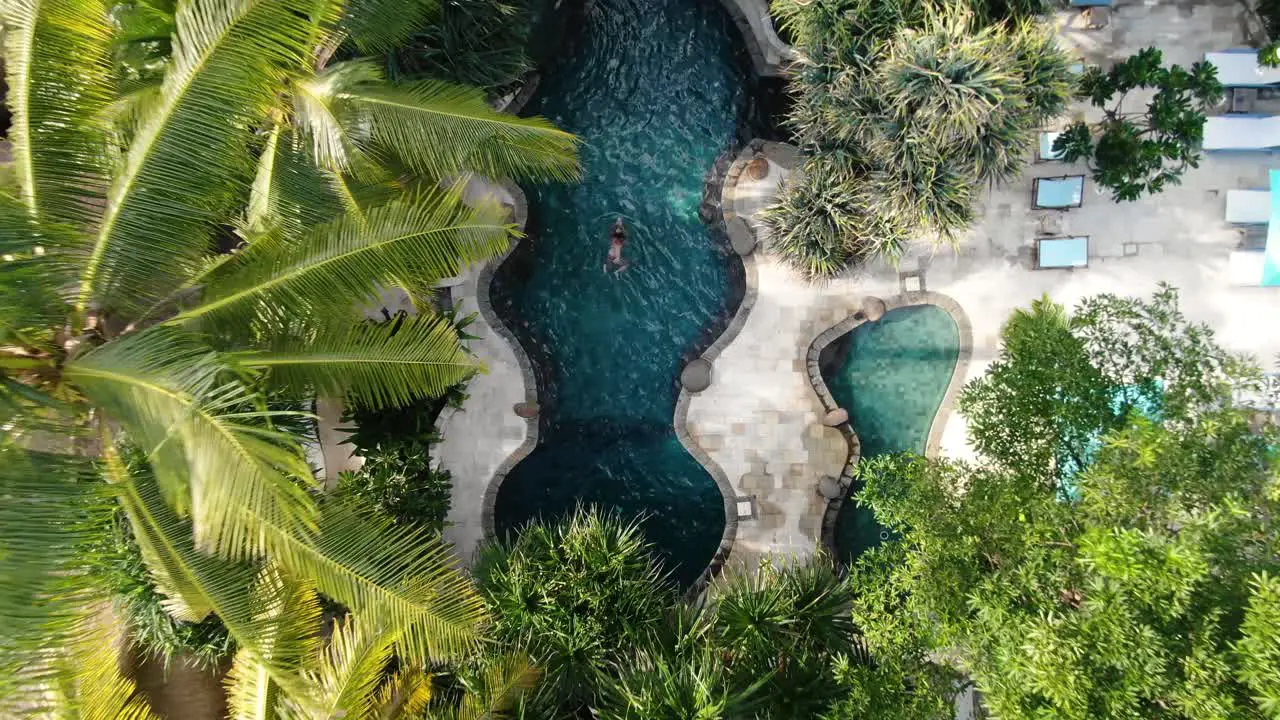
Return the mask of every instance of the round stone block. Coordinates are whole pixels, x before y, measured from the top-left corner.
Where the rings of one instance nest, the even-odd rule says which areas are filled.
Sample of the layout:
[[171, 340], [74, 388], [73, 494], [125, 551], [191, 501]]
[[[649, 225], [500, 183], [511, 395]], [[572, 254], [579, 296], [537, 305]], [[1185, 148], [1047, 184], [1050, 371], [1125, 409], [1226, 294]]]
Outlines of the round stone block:
[[849, 415], [846, 409], [840, 408], [836, 408], [826, 413], [823, 419], [823, 424], [829, 427], [836, 427], [849, 421]]
[[838, 479], [829, 475], [823, 475], [820, 480], [818, 487], [819, 493], [825, 498], [829, 500], [833, 500], [840, 497], [841, 488]]
[[877, 321], [883, 317], [886, 311], [886, 305], [882, 299], [874, 297], [867, 297], [863, 302], [862, 310], [865, 315], [867, 320], [873, 322]]
[[700, 392], [710, 387], [712, 376], [712, 364], [704, 358], [697, 358], [687, 364], [681, 373], [681, 381], [682, 387], [691, 392]]
[[514, 405], [513, 409], [515, 414], [520, 417], [526, 419], [531, 419], [537, 417], [540, 411], [540, 406], [536, 403], [521, 402]]

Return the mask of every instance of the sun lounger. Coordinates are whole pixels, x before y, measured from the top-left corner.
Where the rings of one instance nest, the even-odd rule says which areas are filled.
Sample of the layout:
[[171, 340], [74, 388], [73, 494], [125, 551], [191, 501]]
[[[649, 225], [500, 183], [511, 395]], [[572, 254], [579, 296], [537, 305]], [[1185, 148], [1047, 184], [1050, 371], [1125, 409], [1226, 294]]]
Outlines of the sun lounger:
[[1205, 60], [1216, 68], [1218, 81], [1226, 88], [1242, 87], [1247, 88], [1267, 87], [1280, 84], [1280, 68], [1270, 68], [1259, 66], [1257, 58], [1257, 51], [1252, 49], [1234, 49], [1226, 51], [1206, 53]]
[[1037, 161], [1043, 162], [1056, 161], [1061, 158], [1061, 153], [1053, 150], [1054, 141], [1063, 134], [1060, 132], [1047, 132], [1039, 132], [1037, 155]]
[[1079, 175], [1048, 178], [1036, 178], [1033, 182], [1032, 192], [1033, 196], [1032, 209], [1055, 209], [1062, 210], [1080, 207], [1083, 202], [1084, 175]]
[[1074, 237], [1040, 238], [1036, 240], [1036, 269], [1046, 269], [1083, 268], [1088, 266], [1088, 256], [1089, 238], [1084, 235]]
[[1204, 127], [1203, 148], [1207, 151], [1270, 151], [1280, 146], [1280, 117], [1255, 115], [1226, 115], [1207, 117]]
[[1227, 193], [1225, 218], [1226, 222], [1239, 225], [1250, 225], [1267, 224], [1271, 217], [1271, 192], [1264, 190], [1229, 190]]

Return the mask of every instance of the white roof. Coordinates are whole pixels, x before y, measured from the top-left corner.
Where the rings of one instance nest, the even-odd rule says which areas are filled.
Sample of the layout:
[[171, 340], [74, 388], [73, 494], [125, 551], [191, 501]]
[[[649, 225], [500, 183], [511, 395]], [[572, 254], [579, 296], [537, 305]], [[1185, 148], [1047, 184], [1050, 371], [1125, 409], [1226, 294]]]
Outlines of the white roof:
[[1220, 52], [1206, 53], [1205, 60], [1217, 68], [1217, 79], [1224, 87], [1241, 86], [1256, 86], [1280, 84], [1280, 68], [1266, 68], [1258, 65], [1256, 51], [1245, 51], [1241, 52]]
[[1204, 138], [1203, 149], [1208, 150], [1265, 150], [1280, 147], [1280, 117], [1266, 116], [1224, 115], [1207, 117], [1204, 127]]
[[1230, 284], [1240, 286], [1257, 286], [1261, 284], [1264, 272], [1265, 253], [1260, 250], [1231, 251], [1229, 262], [1228, 272]]
[[1226, 198], [1226, 207], [1225, 220], [1230, 223], [1237, 224], [1268, 224], [1271, 216], [1271, 192], [1264, 190], [1228, 190]]

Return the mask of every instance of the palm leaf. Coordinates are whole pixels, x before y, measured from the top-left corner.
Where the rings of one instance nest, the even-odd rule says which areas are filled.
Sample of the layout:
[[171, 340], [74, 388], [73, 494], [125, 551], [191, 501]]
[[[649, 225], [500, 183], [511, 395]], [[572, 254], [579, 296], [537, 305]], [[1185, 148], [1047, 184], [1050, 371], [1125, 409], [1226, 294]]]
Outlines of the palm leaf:
[[179, 5], [173, 57], [157, 103], [142, 124], [111, 187], [101, 225], [86, 248], [77, 301], [81, 309], [96, 301], [101, 306], [146, 308], [190, 274], [205, 251], [212, 228], [225, 217], [236, 200], [247, 193], [253, 172], [248, 149], [253, 135], [245, 130], [260, 124], [273, 103], [289, 69], [301, 69], [309, 59], [315, 35], [315, 19], [329, 16], [332, 3], [319, 0], [195, 0]]
[[382, 81], [383, 76], [377, 65], [367, 60], [355, 60], [335, 64], [312, 76], [297, 78], [292, 86], [293, 121], [300, 136], [309, 140], [315, 164], [338, 173], [348, 169], [351, 154], [356, 150], [355, 139], [348, 134], [349, 109], [344, 94], [346, 90]]
[[418, 398], [440, 396], [449, 388], [476, 371], [476, 361], [462, 349], [452, 325], [445, 319], [433, 316], [419, 316], [398, 324], [356, 323], [345, 329], [341, 326], [316, 328], [311, 332], [273, 333], [268, 350], [237, 353], [238, 360], [248, 368], [269, 371], [268, 381], [292, 388], [296, 393], [332, 397], [347, 397], [356, 405], [366, 407], [402, 406]]
[[144, 476], [127, 477], [118, 466], [114, 472], [119, 501], [127, 515], [136, 540], [157, 582], [157, 588], [169, 598], [168, 608], [181, 619], [192, 620], [214, 612], [233, 636], [239, 648], [260, 664], [273, 681], [284, 688], [296, 691], [300, 686], [296, 675], [298, 659], [286, 653], [273, 652], [278, 639], [291, 628], [292, 617], [277, 611], [289, 603], [286, 584], [255, 583], [259, 572], [249, 565], [232, 563], [198, 551], [193, 543], [191, 525], [177, 516], [162, 499], [158, 488], [152, 480]]
[[72, 704], [78, 711], [77, 717], [81, 720], [158, 720], [149, 705], [138, 693], [134, 682], [120, 673], [119, 655], [127, 645], [122, 626], [110, 615], [110, 605], [104, 602], [89, 606], [86, 610], [94, 614], [85, 618], [88, 633], [76, 643], [70, 658], [75, 678], [75, 698]]
[[372, 297], [379, 286], [396, 286], [398, 278], [412, 278], [426, 282], [455, 275], [470, 262], [488, 259], [506, 248], [511, 227], [498, 222], [495, 208], [471, 209], [461, 204], [455, 194], [438, 193], [418, 201], [399, 202], [370, 211], [366, 220], [347, 216], [317, 229], [300, 242], [282, 238], [256, 242], [211, 277], [204, 293], [203, 302], [173, 317], [171, 324], [201, 320], [232, 328], [242, 328], [245, 319], [265, 309], [275, 313], [351, 317], [354, 305]]
[[62, 652], [85, 636], [84, 609], [98, 598], [97, 589], [87, 571], [85, 549], [97, 541], [114, 504], [96, 480], [98, 470], [86, 458], [37, 452], [16, 448], [5, 439], [0, 445], [0, 548], [0, 621], [6, 629], [0, 635], [0, 716], [17, 717], [12, 705], [32, 707], [42, 704], [42, 688], [65, 674]]
[[[273, 622], [277, 634], [261, 649], [273, 659], [291, 665], [304, 666], [319, 650], [318, 631], [321, 625], [321, 611], [317, 596], [309, 584], [288, 580], [275, 568], [268, 567], [259, 576], [256, 592], [267, 597], [279, 598], [278, 602], [265, 608], [263, 618]], [[282, 693], [280, 687], [253, 651], [238, 652], [226, 680], [230, 720], [269, 720], [280, 716]], [[298, 689], [305, 688], [305, 684], [299, 682]]]
[[368, 132], [367, 141], [381, 153], [397, 158], [416, 172], [440, 179], [465, 171], [497, 179], [544, 181], [569, 181], [578, 177], [577, 139], [541, 118], [521, 118], [493, 110], [486, 102], [481, 90], [434, 80], [425, 80], [402, 86], [387, 83], [368, 83], [344, 89], [342, 97], [353, 113], [347, 120], [349, 135], [358, 136], [358, 131]]
[[52, 238], [33, 221], [25, 207], [16, 199], [0, 195], [0, 345], [30, 348], [49, 327], [59, 325], [64, 318], [67, 306], [60, 296], [64, 268], [49, 251]]
[[455, 570], [455, 561], [448, 546], [427, 531], [410, 526], [398, 526], [381, 513], [354, 504], [330, 502], [324, 508], [321, 532], [312, 544], [295, 543], [275, 556], [293, 571], [314, 581], [321, 592], [345, 605], [358, 615], [377, 617], [383, 629], [394, 634], [398, 655], [410, 663], [459, 658], [474, 650], [485, 614], [484, 605], [467, 578]]
[[392, 49], [400, 46], [438, 11], [438, 0], [349, 0], [346, 12], [341, 23], [341, 27], [358, 49], [366, 53], [374, 53]]
[[296, 481], [312, 477], [295, 439], [269, 427], [278, 414], [255, 409], [259, 402], [218, 355], [195, 338], [173, 328], [157, 327], [117, 339], [66, 363], [64, 376], [112, 420], [119, 423], [146, 454], [167, 500], [181, 513], [191, 512], [198, 546], [237, 560], [266, 553], [274, 536], [264, 530], [267, 526], [288, 534], [301, 535], [314, 526], [316, 509]]
[[9, 0], [2, 5], [9, 104], [13, 114], [9, 137], [13, 143], [14, 166], [21, 185], [22, 199], [34, 217], [88, 224], [94, 201], [104, 193], [105, 127], [95, 120], [113, 97], [110, 56], [111, 26], [108, 0]]
[[390, 720], [395, 718], [410, 717], [423, 717], [434, 695], [431, 676], [416, 668], [404, 668], [390, 676], [388, 680], [378, 690], [374, 705], [378, 717]]
[[508, 654], [500, 657], [486, 667], [477, 682], [470, 685], [459, 707], [447, 716], [451, 720], [494, 720], [498, 718], [507, 717], [506, 713], [513, 707], [522, 693], [534, 686], [539, 674], [527, 657], [519, 654]]
[[277, 225], [290, 232], [300, 232], [303, 228], [331, 221], [347, 209], [342, 194], [336, 192], [331, 179], [332, 174], [315, 167], [305, 153], [295, 146], [296, 139], [291, 131], [277, 124], [268, 134], [258, 160], [258, 167], [250, 195], [243, 234], [251, 237]]
[[394, 635], [366, 626], [349, 615], [345, 620], [335, 620], [329, 640], [320, 657], [320, 662], [314, 668], [304, 671], [303, 675], [310, 688], [308, 696], [301, 702], [295, 699], [285, 700], [295, 717], [335, 718], [339, 717], [362, 718], [376, 718], [377, 690], [392, 657]]

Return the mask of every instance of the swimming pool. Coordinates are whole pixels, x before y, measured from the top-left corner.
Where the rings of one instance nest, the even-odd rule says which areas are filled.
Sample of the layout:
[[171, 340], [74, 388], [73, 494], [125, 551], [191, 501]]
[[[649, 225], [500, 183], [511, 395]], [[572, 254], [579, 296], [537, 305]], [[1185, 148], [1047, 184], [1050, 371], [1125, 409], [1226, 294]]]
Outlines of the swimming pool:
[[[743, 295], [743, 267], [724, 239], [713, 236], [698, 215], [707, 173], [733, 140], [746, 104], [747, 67], [736, 29], [717, 0], [598, 0], [589, 7], [578, 46], [547, 74], [529, 112], [543, 115], [582, 138], [583, 181], [579, 184], [531, 188], [529, 236], [495, 274], [490, 294], [495, 310], [519, 338], [536, 371], [541, 409], [538, 446], [503, 479], [494, 507], [495, 529], [502, 535], [537, 517], [558, 517], [582, 502], [645, 517], [645, 531], [679, 581], [690, 582], [705, 568], [718, 547], [725, 527], [724, 501], [711, 475], [681, 446], [672, 426], [680, 369], [722, 333]], [[622, 215], [631, 234], [623, 253], [632, 266], [618, 274], [603, 271], [610, 224]]]
[[[851, 426], [860, 438], [862, 458], [905, 451], [924, 453], [930, 429], [942, 403], [959, 358], [960, 338], [958, 326], [950, 313], [935, 304], [910, 305], [888, 311], [878, 322], [865, 322], [824, 348], [820, 361], [822, 376], [835, 402], [849, 412]], [[868, 509], [857, 507], [852, 500], [845, 500], [835, 524], [835, 542], [840, 561], [847, 563], [880, 542], [886, 534]]]

